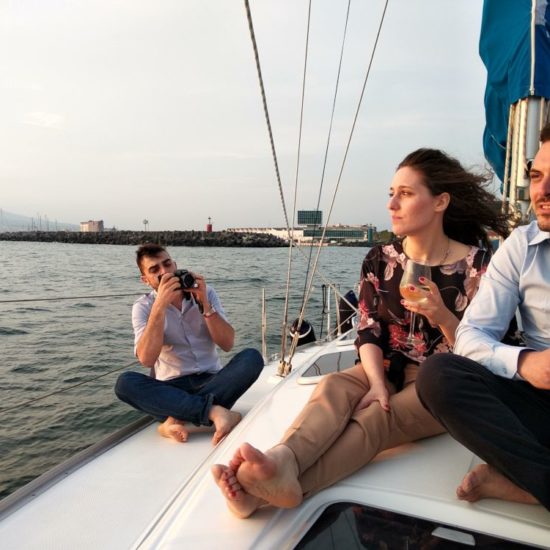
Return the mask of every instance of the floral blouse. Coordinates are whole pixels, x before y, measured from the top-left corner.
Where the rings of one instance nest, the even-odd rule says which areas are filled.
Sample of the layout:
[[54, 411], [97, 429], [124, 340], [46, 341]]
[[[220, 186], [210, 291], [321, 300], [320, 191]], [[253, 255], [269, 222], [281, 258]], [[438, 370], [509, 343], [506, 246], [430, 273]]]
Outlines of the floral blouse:
[[[402, 298], [399, 289], [404, 267], [408, 259], [403, 250], [401, 239], [385, 245], [380, 245], [371, 249], [363, 262], [359, 294], [359, 313], [358, 336], [356, 342], [357, 349], [368, 342], [380, 347], [391, 368], [392, 360], [420, 363], [433, 353], [447, 352], [452, 351], [451, 346], [438, 327], [432, 327], [424, 316], [417, 314], [414, 330], [416, 343], [412, 349], [403, 342], [407, 338], [410, 326], [410, 312], [406, 310], [400, 302]], [[467, 256], [456, 263], [431, 267], [431, 279], [438, 286], [444, 305], [460, 319], [478, 289], [481, 275], [486, 271], [491, 255], [488, 251], [472, 246]]]

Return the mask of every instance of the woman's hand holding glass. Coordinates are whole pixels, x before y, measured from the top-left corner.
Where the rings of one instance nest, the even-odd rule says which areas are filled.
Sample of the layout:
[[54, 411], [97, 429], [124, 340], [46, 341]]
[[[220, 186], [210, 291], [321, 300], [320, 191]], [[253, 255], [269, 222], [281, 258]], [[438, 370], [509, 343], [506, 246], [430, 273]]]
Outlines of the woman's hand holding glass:
[[441, 295], [437, 286], [433, 281], [420, 277], [421, 288], [417, 291], [422, 293], [423, 299], [415, 302], [404, 299], [401, 302], [406, 309], [410, 311], [424, 316], [433, 327], [442, 326], [448, 321], [449, 317], [453, 315], [443, 302]]
[[[418, 339], [414, 337], [414, 332], [416, 317], [416, 313], [419, 304], [427, 300], [429, 288], [425, 283], [431, 279], [431, 267], [417, 263], [409, 259], [406, 264], [400, 284], [399, 290], [401, 295], [404, 299], [402, 303], [411, 313], [409, 334], [402, 343], [412, 348], [418, 343]], [[416, 307], [411, 307], [412, 303]]]

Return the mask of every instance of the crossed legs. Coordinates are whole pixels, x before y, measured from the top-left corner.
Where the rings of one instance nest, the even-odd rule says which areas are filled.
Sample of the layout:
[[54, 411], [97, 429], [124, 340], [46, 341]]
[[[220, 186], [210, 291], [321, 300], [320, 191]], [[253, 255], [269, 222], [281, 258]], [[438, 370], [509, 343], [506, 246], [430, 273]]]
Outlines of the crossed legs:
[[550, 391], [540, 390], [523, 381], [511, 380], [494, 375], [484, 367], [469, 359], [454, 355], [432, 355], [424, 362], [417, 381], [417, 389], [421, 400], [431, 412], [448, 430], [452, 436], [487, 462], [468, 473], [457, 490], [457, 496], [464, 500], [475, 501], [481, 498], [492, 497], [527, 503], [539, 502], [550, 510], [550, 425], [547, 420], [550, 416]]
[[215, 431], [212, 442], [216, 445], [240, 420], [241, 414], [230, 410], [238, 398], [249, 388], [259, 375], [263, 366], [263, 360], [259, 352], [253, 349], [245, 349], [233, 357], [225, 367], [215, 374], [205, 373], [190, 375], [164, 381], [158, 380], [144, 374], [135, 372], [126, 372], [119, 375], [114, 391], [121, 400], [161, 421], [159, 428], [161, 435], [183, 442], [187, 440], [188, 432], [184, 422], [207, 426], [214, 425]]
[[444, 430], [422, 406], [416, 395], [414, 384], [409, 384], [400, 392], [390, 397], [390, 413], [384, 411], [377, 402], [355, 414], [355, 407], [369, 387], [362, 366], [357, 365], [351, 369], [325, 377], [314, 391], [309, 401], [287, 431], [279, 444], [263, 453], [246, 443], [240, 446], [228, 466], [217, 465], [213, 469], [214, 478], [224, 493], [233, 512], [242, 517], [249, 515], [259, 506], [266, 502], [279, 507], [292, 507], [298, 505], [302, 500], [358, 470], [369, 462], [381, 451], [400, 444], [440, 433]]

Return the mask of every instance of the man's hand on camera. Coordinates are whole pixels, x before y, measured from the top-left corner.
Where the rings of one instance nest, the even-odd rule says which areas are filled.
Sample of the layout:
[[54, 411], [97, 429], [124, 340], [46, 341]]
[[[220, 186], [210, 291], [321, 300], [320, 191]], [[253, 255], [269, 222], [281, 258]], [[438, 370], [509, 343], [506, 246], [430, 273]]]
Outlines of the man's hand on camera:
[[205, 280], [203, 276], [196, 273], [191, 273], [195, 279], [197, 287], [190, 289], [190, 290], [197, 302], [199, 302], [206, 311], [209, 307], [207, 292], [207, 288]]
[[166, 307], [177, 297], [180, 290], [180, 286], [179, 279], [170, 273], [164, 273], [161, 277], [157, 291], [157, 295], [156, 300], [162, 307]]

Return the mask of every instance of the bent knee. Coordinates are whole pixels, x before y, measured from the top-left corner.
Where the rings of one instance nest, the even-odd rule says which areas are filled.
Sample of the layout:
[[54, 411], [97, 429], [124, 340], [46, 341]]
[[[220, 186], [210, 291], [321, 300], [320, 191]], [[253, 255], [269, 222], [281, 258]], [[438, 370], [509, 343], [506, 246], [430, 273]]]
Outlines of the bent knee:
[[261, 354], [257, 349], [253, 348], [246, 348], [243, 352], [245, 355], [247, 361], [250, 365], [255, 367], [259, 369], [263, 368], [264, 364], [264, 360]]
[[255, 380], [260, 374], [264, 366], [264, 361], [262, 356], [260, 352], [253, 348], [246, 348], [239, 354], [246, 365], [247, 370]]
[[416, 381], [416, 388], [417, 394], [424, 407], [434, 414], [442, 413], [449, 407], [451, 407], [459, 384], [457, 384], [458, 379], [461, 375], [461, 368], [460, 364], [463, 359], [462, 357], [449, 353], [433, 354], [423, 362], [420, 368]]
[[116, 381], [114, 390], [116, 395], [120, 398], [123, 396], [128, 394], [130, 390], [135, 384], [135, 383], [139, 378], [144, 375], [132, 371], [128, 371], [120, 374]]

